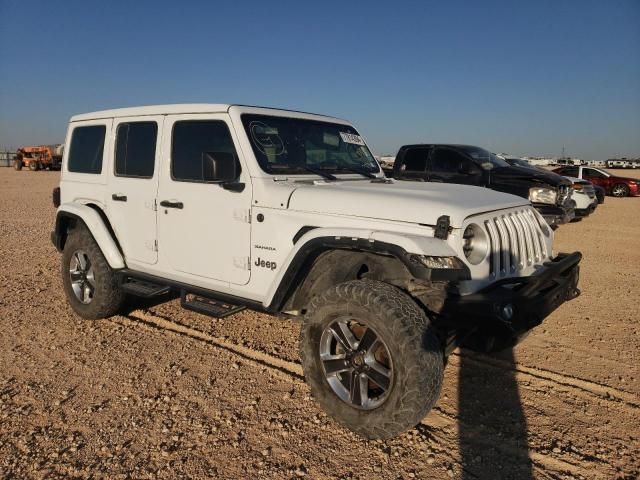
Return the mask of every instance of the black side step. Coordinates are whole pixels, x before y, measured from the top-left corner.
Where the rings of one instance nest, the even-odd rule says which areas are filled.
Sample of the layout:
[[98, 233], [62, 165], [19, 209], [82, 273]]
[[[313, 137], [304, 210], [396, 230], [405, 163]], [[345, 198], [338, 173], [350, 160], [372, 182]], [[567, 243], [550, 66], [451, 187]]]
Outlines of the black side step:
[[181, 306], [186, 309], [216, 318], [224, 318], [241, 311], [245, 309], [245, 307], [240, 305], [236, 305], [188, 292], [182, 288], [181, 293]]
[[161, 285], [136, 278], [130, 277], [123, 277], [121, 285], [121, 289], [125, 292], [139, 297], [148, 298], [165, 294], [170, 291], [170, 287], [165, 285]]

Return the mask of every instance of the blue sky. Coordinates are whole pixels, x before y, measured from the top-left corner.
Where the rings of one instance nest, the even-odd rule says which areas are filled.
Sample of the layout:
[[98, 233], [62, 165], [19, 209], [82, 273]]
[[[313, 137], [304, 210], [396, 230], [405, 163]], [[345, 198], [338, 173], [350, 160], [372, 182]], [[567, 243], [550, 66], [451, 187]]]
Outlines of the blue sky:
[[64, 1], [0, 0], [0, 146], [62, 142], [68, 119], [72, 114], [114, 107], [162, 103], [197, 102], [243, 103], [289, 108], [339, 116], [353, 121], [377, 154], [394, 153], [403, 143], [426, 142], [468, 143], [517, 154], [560, 154], [564, 145], [568, 154], [588, 159], [618, 156], [640, 156], [640, 0], [581, 0], [382, 2], [186, 1]]

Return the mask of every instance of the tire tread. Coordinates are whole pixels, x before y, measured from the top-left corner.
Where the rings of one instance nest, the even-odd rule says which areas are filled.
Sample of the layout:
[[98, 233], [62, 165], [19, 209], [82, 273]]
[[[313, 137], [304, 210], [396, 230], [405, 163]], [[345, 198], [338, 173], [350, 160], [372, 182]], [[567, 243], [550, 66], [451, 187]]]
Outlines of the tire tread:
[[317, 382], [310, 382], [313, 394], [329, 414], [341, 423], [365, 438], [390, 438], [416, 425], [432, 407], [439, 395], [442, 382], [444, 365], [442, 347], [439, 339], [430, 328], [429, 321], [424, 311], [406, 293], [387, 283], [371, 280], [358, 280], [343, 283], [330, 288], [313, 299], [308, 309], [300, 337], [300, 353], [305, 374], [316, 367], [315, 352], [311, 346], [311, 326], [318, 321], [316, 317], [318, 310], [329, 303], [344, 304], [346, 309], [349, 304], [356, 304], [378, 313], [378, 317], [388, 323], [403, 356], [403, 361], [411, 363], [401, 385], [395, 384], [394, 389], [400, 388], [402, 393], [395, 408], [385, 416], [375, 414], [382, 406], [363, 417], [362, 421], [354, 422], [346, 420], [341, 413], [345, 408], [353, 409], [342, 402], [329, 391], [336, 399], [332, 402], [320, 391]]
[[[64, 288], [72, 308], [77, 314], [86, 319], [100, 319], [112, 316], [120, 310], [125, 298], [124, 292], [120, 289], [117, 276], [106, 260], [95, 240], [87, 228], [82, 225], [75, 228], [70, 232], [65, 245], [62, 260], [62, 272]], [[96, 280], [96, 288], [93, 300], [87, 305], [81, 303], [75, 298], [68, 275], [68, 267], [71, 255], [78, 249], [84, 250], [91, 260]]]

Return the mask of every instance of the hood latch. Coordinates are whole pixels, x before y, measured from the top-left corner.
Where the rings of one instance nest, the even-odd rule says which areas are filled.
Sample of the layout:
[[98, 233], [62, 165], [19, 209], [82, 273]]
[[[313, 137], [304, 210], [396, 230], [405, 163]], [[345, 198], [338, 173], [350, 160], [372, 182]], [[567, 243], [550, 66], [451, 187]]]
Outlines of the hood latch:
[[450, 228], [450, 217], [446, 215], [438, 217], [435, 229], [435, 237], [440, 239], [447, 240]]

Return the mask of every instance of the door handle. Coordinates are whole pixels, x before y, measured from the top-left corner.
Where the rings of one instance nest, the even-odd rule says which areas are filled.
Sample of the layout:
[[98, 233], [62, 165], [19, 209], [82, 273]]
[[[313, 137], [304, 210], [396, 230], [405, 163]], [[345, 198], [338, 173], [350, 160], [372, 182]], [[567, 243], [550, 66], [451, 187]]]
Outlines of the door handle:
[[167, 208], [172, 208], [183, 209], [184, 206], [182, 202], [174, 201], [164, 200], [160, 202], [160, 206]]
[[126, 195], [116, 194], [112, 194], [112, 200], [117, 201], [125, 202], [127, 201], [127, 197]]

